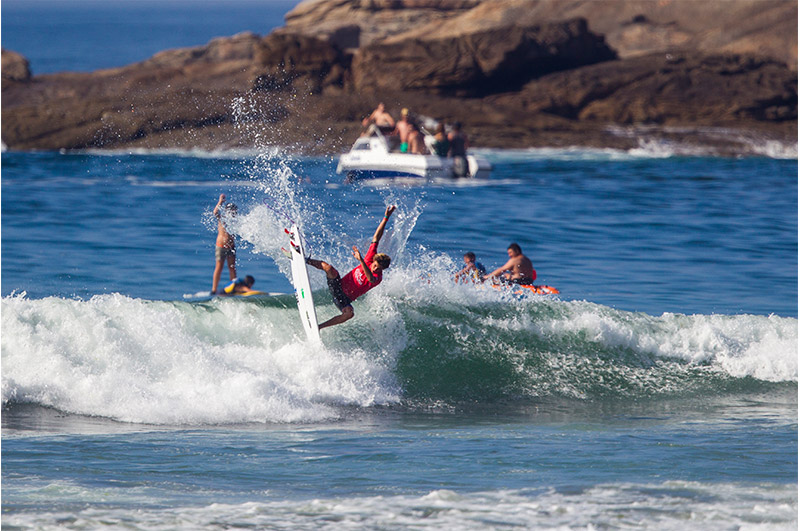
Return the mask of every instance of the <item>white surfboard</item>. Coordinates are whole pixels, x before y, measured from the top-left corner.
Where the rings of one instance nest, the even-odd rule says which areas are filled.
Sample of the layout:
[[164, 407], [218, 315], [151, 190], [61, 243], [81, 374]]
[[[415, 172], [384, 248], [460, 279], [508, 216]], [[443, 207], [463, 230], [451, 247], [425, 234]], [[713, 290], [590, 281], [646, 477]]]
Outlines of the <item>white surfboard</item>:
[[309, 340], [316, 342], [321, 341], [307, 268], [305, 251], [301, 234], [297, 225], [293, 225], [291, 229], [286, 230], [289, 237], [289, 247], [291, 254], [291, 264], [292, 278], [302, 323]]

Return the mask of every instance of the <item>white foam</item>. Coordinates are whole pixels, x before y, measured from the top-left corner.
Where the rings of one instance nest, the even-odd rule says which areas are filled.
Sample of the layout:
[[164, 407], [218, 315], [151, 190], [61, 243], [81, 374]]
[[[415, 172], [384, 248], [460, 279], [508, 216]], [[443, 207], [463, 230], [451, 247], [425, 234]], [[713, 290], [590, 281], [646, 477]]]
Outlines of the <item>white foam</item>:
[[315, 421], [337, 417], [339, 405], [371, 406], [399, 401], [397, 388], [390, 371], [361, 350], [312, 347], [305, 343], [290, 311], [222, 300], [206, 305], [145, 301], [114, 294], [98, 296], [86, 301], [53, 298], [30, 300], [20, 294], [2, 299], [2, 401], [35, 402], [74, 413], [107, 417], [121, 421], [161, 424], [194, 424]]
[[590, 340], [606, 346], [627, 348], [663, 359], [675, 359], [695, 365], [711, 365], [734, 377], [751, 377], [770, 382], [798, 381], [798, 323], [796, 319], [776, 316], [734, 315], [688, 315], [666, 313], [659, 317], [618, 311], [585, 302], [572, 302], [571, 312], [562, 317], [537, 324], [538, 328], [544, 332], [557, 334], [582, 333]]
[[[489, 528], [530, 529], [635, 529], [642, 528], [681, 531], [688, 529], [721, 529], [780, 530], [797, 528], [797, 485], [710, 483], [669, 481], [655, 484], [605, 484], [584, 488], [555, 489], [499, 490], [473, 493], [438, 490], [422, 495], [368, 496], [269, 501], [251, 501], [239, 504], [214, 503], [202, 507], [188, 506], [164, 509], [150, 508], [143, 504], [131, 509], [118, 503], [97, 505], [70, 512], [20, 512], [3, 514], [4, 525], [25, 528], [50, 528], [67, 521], [77, 528], [118, 527], [153, 530], [183, 528], [192, 529], [227, 527], [312, 530], [325, 529], [422, 529], [481, 530]], [[62, 498], [71, 492], [78, 502], [101, 492], [90, 487], [75, 488], [59, 485], [57, 492]], [[117, 499], [113, 487], [102, 486], [102, 499]]]

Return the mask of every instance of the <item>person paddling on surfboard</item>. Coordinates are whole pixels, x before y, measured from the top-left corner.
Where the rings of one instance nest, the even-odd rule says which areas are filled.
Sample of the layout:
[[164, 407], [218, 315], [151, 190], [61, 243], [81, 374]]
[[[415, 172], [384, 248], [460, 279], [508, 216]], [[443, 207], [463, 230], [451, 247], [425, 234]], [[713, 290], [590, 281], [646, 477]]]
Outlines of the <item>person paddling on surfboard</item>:
[[363, 257], [357, 247], [353, 245], [353, 255], [360, 264], [342, 278], [334, 267], [323, 261], [306, 258], [306, 263], [326, 273], [329, 290], [337, 307], [342, 313], [319, 325], [319, 329], [343, 323], [354, 316], [353, 301], [381, 283], [383, 270], [389, 267], [391, 260], [387, 254], [377, 253], [377, 247], [383, 235], [386, 223], [396, 207], [387, 206], [384, 217], [377, 227], [367, 254]]
[[251, 288], [255, 282], [255, 278], [248, 274], [244, 279], [237, 278], [222, 290], [220, 294], [222, 296], [238, 295], [252, 293], [261, 293]]
[[483, 280], [498, 278], [502, 281], [509, 283], [525, 285], [532, 285], [537, 276], [530, 260], [523, 254], [519, 245], [515, 243], [511, 243], [507, 250], [509, 260], [502, 266], [489, 274], [482, 277]]

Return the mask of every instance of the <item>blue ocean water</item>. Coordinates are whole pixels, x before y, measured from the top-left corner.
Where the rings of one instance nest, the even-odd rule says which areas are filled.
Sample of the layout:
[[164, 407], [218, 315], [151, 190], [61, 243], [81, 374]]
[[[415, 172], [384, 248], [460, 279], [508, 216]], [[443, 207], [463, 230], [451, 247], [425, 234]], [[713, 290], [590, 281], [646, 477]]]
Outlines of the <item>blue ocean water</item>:
[[[336, 158], [295, 158], [273, 148], [242, 152], [2, 153], [2, 255], [0, 317], [2, 360], [2, 520], [8, 529], [154, 529], [247, 527], [271, 529], [515, 529], [797, 529], [797, 159], [682, 157], [665, 145], [630, 151], [592, 150], [483, 151], [495, 167], [488, 182], [344, 184], [335, 172]], [[301, 222], [313, 254], [343, 268], [355, 266], [349, 248], [366, 246], [387, 203], [399, 205], [380, 247], [394, 258], [381, 286], [355, 302], [356, 319], [323, 332], [324, 347], [305, 343], [281, 248], [288, 220]], [[240, 273], [256, 276], [256, 288], [284, 295], [242, 300], [196, 300], [191, 296], [211, 288], [215, 226], [211, 211], [221, 192], [239, 205], [235, 224]], [[463, 253], [471, 249], [488, 268], [501, 265], [509, 242], [517, 241], [534, 262], [541, 282], [560, 288], [561, 295], [524, 297], [451, 281]], [[311, 271], [319, 315], [325, 319], [336, 312], [321, 275]], [[3, 2], [3, 43], [5, 47], [7, 3]]]
[[[92, 528], [104, 525], [159, 528], [244, 525], [269, 528], [408, 527], [589, 527], [728, 528], [750, 524], [787, 530], [797, 523], [797, 164], [795, 160], [655, 157], [615, 152], [533, 150], [525, 152], [486, 151], [496, 170], [486, 182], [343, 185], [333, 160], [269, 154], [116, 154], [2, 153], [2, 238], [3, 518], [10, 526]], [[281, 232], [291, 219], [303, 224], [312, 253], [344, 268], [355, 265], [348, 249], [354, 244], [365, 247], [387, 203], [398, 205], [381, 248], [394, 258], [381, 286], [355, 303], [356, 319], [323, 333], [324, 347], [306, 345], [291, 291]], [[215, 231], [211, 211], [220, 192], [238, 204], [239, 272], [255, 276], [257, 289], [286, 294], [253, 300], [194, 301], [185, 297], [210, 289]], [[451, 281], [464, 251], [472, 249], [489, 268], [503, 264], [506, 246], [513, 239], [533, 258], [541, 282], [558, 287], [562, 295], [519, 297]], [[311, 273], [321, 319], [336, 313], [321, 276]]]
[[297, 4], [299, 0], [118, 0], [112, 2], [102, 0], [3, 0], [1, 22], [3, 47], [20, 53], [28, 59], [34, 76], [64, 71], [88, 71], [117, 67], [144, 60], [161, 51], [168, 49], [204, 45], [213, 38], [230, 36], [247, 30], [263, 36], [283, 25], [283, 16]]

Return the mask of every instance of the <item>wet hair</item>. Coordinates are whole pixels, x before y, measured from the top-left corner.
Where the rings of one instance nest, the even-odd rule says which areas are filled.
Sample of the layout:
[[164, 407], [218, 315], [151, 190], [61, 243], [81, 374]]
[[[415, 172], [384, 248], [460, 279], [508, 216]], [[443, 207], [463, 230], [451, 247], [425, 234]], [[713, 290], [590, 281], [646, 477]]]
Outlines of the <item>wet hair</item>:
[[226, 203], [225, 206], [226, 211], [231, 214], [237, 214], [238, 210], [237, 206], [233, 203]]
[[476, 256], [475, 253], [471, 252], [468, 252], [464, 254], [464, 257], [469, 259], [470, 261], [474, 261], [476, 260]]
[[512, 250], [516, 253], [520, 253], [522, 252], [520, 246], [516, 243], [511, 243], [508, 247], [508, 249]]
[[389, 267], [391, 262], [391, 258], [387, 255], [383, 253], [379, 253], [374, 256], [374, 261], [378, 263], [383, 270]]
[[255, 280], [253, 276], [249, 275], [247, 275], [244, 280], [244, 284], [249, 287], [251, 287], [255, 282]]

